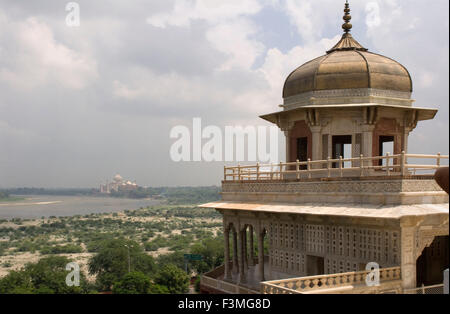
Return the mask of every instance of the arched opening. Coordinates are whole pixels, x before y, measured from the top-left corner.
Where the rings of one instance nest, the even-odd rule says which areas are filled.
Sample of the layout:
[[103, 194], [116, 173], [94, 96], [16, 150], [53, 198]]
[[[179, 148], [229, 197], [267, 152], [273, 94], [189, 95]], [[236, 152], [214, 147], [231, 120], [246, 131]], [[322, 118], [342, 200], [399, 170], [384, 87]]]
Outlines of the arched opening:
[[238, 252], [237, 237], [237, 233], [236, 229], [231, 222], [224, 230], [224, 265], [225, 269], [224, 278], [225, 280], [232, 281], [232, 273], [239, 273], [238, 266]]
[[[333, 159], [338, 159], [341, 157], [345, 159], [347, 158], [351, 158], [352, 156], [352, 137], [351, 135], [347, 135], [343, 136], [339, 135], [341, 136], [333, 136], [332, 139], [332, 149]], [[334, 168], [338, 168], [339, 164], [334, 162], [333, 167]]]
[[443, 283], [444, 274], [443, 271], [449, 267], [449, 236], [439, 236], [441, 237], [436, 237], [430, 246], [424, 249], [421, 255], [417, 260], [416, 265], [416, 279], [417, 287], [429, 286]]
[[267, 243], [265, 240], [267, 233], [266, 229], [264, 227], [263, 229], [258, 235], [258, 265], [259, 277], [259, 281], [262, 282], [266, 280], [265, 271], [265, 265], [266, 259], [265, 254], [268, 249], [267, 247]]
[[245, 254], [246, 260], [247, 268], [255, 265], [255, 242], [254, 244], [255, 234], [254, 229], [252, 225], [246, 225], [245, 228], [245, 250], [246, 256]]

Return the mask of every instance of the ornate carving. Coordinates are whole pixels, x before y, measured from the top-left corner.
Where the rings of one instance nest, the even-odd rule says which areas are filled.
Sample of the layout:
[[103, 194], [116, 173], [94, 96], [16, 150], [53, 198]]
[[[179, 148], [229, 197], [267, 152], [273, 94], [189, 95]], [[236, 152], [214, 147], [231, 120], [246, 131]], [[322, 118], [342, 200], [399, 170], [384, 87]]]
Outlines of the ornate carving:
[[448, 220], [441, 225], [442, 226], [436, 227], [431, 228], [433, 229], [428, 229], [424, 230], [420, 229], [419, 230], [416, 234], [416, 238], [415, 242], [416, 250], [415, 255], [416, 259], [420, 256], [425, 248], [430, 246], [433, 242], [436, 237], [441, 236], [445, 236], [449, 234], [448, 224]]
[[[287, 109], [294, 109], [294, 107], [300, 107], [308, 105], [318, 105], [326, 103], [330, 98], [334, 99], [333, 103], [336, 104], [353, 103], [347, 98], [354, 98], [358, 103], [373, 102], [372, 97], [391, 99], [391, 100], [404, 105], [406, 101], [409, 105], [412, 101], [410, 92], [403, 92], [387, 90], [382, 90], [367, 88], [363, 88], [361, 89], [349, 89], [327, 90], [308, 92], [290, 97], [286, 98], [284, 107]], [[341, 102], [335, 98], [342, 98]]]
[[443, 191], [434, 180], [397, 180], [375, 181], [355, 181], [316, 182], [272, 182], [268, 183], [260, 182], [251, 182], [247, 183], [233, 182], [225, 182], [222, 186], [222, 191], [226, 193], [232, 192], [239, 193], [241, 192], [246, 193], [296, 193], [300, 192], [305, 193], [326, 193], [330, 192], [355, 193], [385, 193], [408, 192], [424, 192], [422, 191], [436, 192]]

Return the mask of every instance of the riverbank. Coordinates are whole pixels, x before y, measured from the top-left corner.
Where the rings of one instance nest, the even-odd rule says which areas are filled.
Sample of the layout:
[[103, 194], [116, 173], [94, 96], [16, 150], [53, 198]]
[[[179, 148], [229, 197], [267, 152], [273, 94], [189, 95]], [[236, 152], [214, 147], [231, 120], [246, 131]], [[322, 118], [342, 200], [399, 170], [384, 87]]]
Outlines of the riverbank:
[[[183, 206], [160, 205], [147, 208], [123, 211], [114, 213], [52, 218], [0, 220], [0, 278], [6, 275], [12, 270], [19, 270], [27, 263], [33, 263], [44, 257], [53, 255], [64, 256], [78, 263], [85, 274], [89, 273], [87, 265], [90, 258], [95, 255], [104, 240], [126, 238], [137, 242], [146, 250], [147, 254], [157, 259], [165, 257], [183, 266], [183, 253], [188, 253], [190, 248], [201, 241], [220, 236], [222, 224], [221, 215], [213, 210], [203, 209], [187, 205]], [[89, 280], [94, 281], [94, 277], [88, 276]]]
[[8, 197], [15, 199], [10, 201], [0, 202], [0, 219], [13, 219], [17, 218], [24, 219], [32, 219], [54, 217], [68, 217], [78, 215], [100, 214], [107, 213], [113, 213], [127, 210], [131, 210], [163, 204], [165, 200], [145, 199], [128, 199], [114, 198], [106, 196], [80, 196], [26, 195], [15, 195]]
[[2, 205], [25, 200], [27, 198], [22, 197], [18, 197], [12, 196], [13, 197], [0, 198], [0, 206]]

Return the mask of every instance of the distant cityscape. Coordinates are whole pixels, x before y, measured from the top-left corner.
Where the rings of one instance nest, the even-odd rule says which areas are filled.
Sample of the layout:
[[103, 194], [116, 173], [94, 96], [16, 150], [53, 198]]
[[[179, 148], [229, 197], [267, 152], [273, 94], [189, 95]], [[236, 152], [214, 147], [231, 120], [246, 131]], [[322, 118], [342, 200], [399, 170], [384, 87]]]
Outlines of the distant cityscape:
[[101, 184], [99, 189], [101, 194], [111, 194], [113, 191], [116, 192], [136, 191], [139, 187], [136, 183], [136, 181], [133, 182], [129, 180], [124, 179], [120, 174], [116, 174], [113, 179], [112, 182], [106, 182], [105, 184]]

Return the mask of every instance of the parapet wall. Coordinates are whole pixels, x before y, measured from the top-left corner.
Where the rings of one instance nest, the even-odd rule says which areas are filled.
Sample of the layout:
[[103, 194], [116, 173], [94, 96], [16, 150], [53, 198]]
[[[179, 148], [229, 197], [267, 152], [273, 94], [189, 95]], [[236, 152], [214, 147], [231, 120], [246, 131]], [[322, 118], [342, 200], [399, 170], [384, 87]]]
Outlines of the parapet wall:
[[432, 178], [426, 178], [422, 176], [405, 178], [401, 177], [396, 178], [388, 177], [335, 178], [295, 181], [243, 181], [237, 182], [223, 181], [222, 186], [222, 197], [224, 201], [257, 202], [273, 202], [339, 204], [363, 204], [396, 205], [429, 204], [439, 204], [448, 203], [449, 199], [447, 195]]

